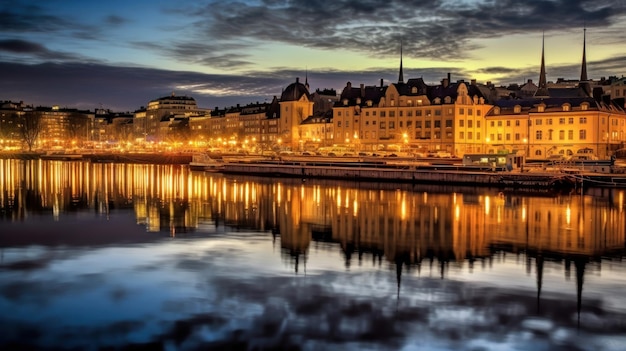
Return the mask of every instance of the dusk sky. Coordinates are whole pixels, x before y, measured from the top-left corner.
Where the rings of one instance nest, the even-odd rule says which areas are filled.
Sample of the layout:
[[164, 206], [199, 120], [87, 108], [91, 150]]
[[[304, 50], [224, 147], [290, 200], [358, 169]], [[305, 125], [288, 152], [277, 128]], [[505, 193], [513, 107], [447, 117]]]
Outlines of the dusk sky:
[[545, 56], [548, 80], [579, 78], [582, 54], [583, 28], [587, 28], [587, 56], [589, 77], [595, 80], [613, 75], [622, 77], [626, 72], [626, 0], [421, 0], [301, 0], [187, 1], [131, 0], [86, 1], [82, 0], [0, 0], [0, 100], [22, 101], [31, 105], [55, 105], [92, 110], [101, 106], [116, 111], [132, 111], [146, 105], [150, 100], [173, 93], [195, 97], [200, 107], [210, 108], [269, 101], [298, 76], [303, 81], [306, 74], [312, 90], [330, 88], [341, 90], [346, 83], [376, 85], [382, 77], [386, 83], [397, 81], [401, 41], [405, 79], [423, 77], [427, 83], [436, 84], [450, 71], [453, 80], [491, 81], [499, 85], [524, 82], [528, 79], [538, 80], [542, 37], [545, 32]]

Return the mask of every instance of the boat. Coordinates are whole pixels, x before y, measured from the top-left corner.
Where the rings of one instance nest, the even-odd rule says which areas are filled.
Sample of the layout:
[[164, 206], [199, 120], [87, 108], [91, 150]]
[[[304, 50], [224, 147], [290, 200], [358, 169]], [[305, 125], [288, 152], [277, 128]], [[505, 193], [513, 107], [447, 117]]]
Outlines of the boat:
[[204, 153], [198, 153], [192, 155], [192, 161], [188, 164], [191, 170], [211, 172], [218, 172], [223, 171], [224, 163], [212, 158], [208, 154]]

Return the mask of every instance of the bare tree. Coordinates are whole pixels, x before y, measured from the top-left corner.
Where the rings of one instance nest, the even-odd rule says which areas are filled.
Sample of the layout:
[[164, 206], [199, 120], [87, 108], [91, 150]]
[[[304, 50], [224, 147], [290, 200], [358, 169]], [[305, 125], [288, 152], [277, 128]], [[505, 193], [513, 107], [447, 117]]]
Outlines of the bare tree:
[[41, 132], [43, 126], [42, 119], [42, 114], [36, 111], [29, 111], [22, 115], [19, 119], [19, 126], [21, 134], [22, 140], [28, 146], [28, 150], [31, 151], [36, 143]]
[[75, 140], [81, 142], [88, 140], [89, 126], [90, 121], [88, 116], [82, 113], [78, 112], [73, 112], [68, 116], [68, 120], [67, 129], [68, 135], [71, 140]]

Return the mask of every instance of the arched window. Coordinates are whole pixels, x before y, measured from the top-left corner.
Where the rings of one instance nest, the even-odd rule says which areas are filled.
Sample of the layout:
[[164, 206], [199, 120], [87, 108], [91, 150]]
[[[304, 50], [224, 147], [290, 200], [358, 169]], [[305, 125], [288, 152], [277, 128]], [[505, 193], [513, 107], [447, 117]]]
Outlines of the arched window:
[[535, 156], [542, 156], [542, 151], [540, 150], [536, 150], [535, 152]]

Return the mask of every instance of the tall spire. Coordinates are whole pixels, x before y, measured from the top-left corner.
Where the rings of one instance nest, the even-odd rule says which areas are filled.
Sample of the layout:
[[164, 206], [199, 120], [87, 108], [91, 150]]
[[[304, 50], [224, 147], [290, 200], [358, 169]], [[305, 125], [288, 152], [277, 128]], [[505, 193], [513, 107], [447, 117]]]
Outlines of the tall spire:
[[549, 96], [547, 88], [547, 83], [545, 65], [544, 48], [545, 50], [545, 32], [542, 36], [542, 45], [541, 64], [539, 82], [538, 88], [534, 95], [537, 97], [545, 97]]
[[586, 28], [584, 28], [583, 45], [582, 68], [581, 66], [581, 76], [580, 81], [583, 82], [588, 80], [587, 74], [586, 53]]
[[401, 40], [401, 45], [400, 62], [400, 67], [399, 74], [398, 83], [404, 83], [403, 72], [402, 52], [402, 42]]
[[588, 80], [587, 70], [586, 55], [586, 27], [584, 28], [583, 45], [583, 51], [581, 71], [580, 81], [579, 85], [584, 91], [588, 96], [591, 96], [591, 88], [590, 84]]
[[309, 90], [308, 75], [308, 68], [307, 66], [305, 73], [305, 86], [307, 89], [308, 90]]

